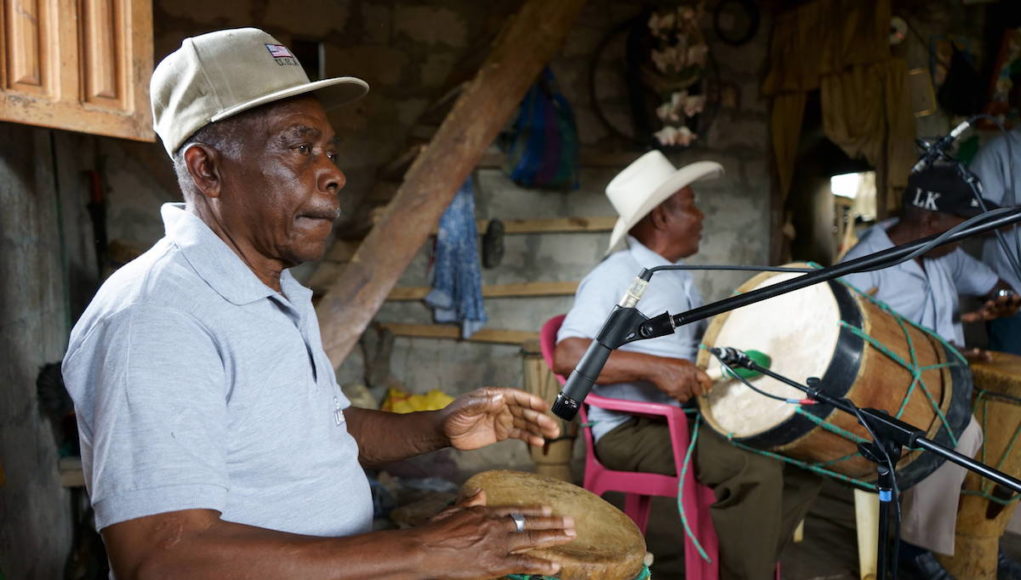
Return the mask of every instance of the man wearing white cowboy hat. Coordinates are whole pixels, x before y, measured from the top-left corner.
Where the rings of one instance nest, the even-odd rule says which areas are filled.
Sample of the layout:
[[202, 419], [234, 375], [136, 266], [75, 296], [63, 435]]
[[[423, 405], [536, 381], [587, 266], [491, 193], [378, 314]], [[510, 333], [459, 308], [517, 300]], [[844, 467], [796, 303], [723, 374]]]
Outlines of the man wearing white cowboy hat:
[[470, 450], [513, 437], [538, 445], [559, 433], [540, 398], [515, 389], [482, 388], [460, 397], [441, 411], [400, 415], [349, 407], [323, 349], [310, 291], [292, 277], [287, 268], [321, 256], [339, 210], [338, 194], [346, 178], [337, 166], [335, 136], [324, 109], [363, 95], [368, 85], [349, 76], [311, 83], [290, 51], [265, 32], [248, 28], [216, 32], [188, 39], [156, 68], [150, 86], [156, 129], [175, 165], [185, 202], [162, 207], [167, 237], [109, 278], [73, 330], [62, 371], [77, 410], [86, 483], [115, 577], [234, 578], [440, 577], [454, 572], [469, 577], [494, 577], [514, 573], [554, 575], [560, 564], [523, 551], [566, 543], [576, 537], [571, 518], [551, 516], [549, 507], [487, 508], [484, 493], [473, 494], [425, 526], [408, 530], [371, 532], [373, 505], [364, 466], [373, 466], [447, 446]]
[[[606, 193], [619, 216], [611, 237], [607, 257], [581, 281], [573, 306], [559, 330], [554, 369], [565, 376], [575, 367], [615, 303], [642, 269], [676, 263], [698, 252], [705, 217], [696, 205], [693, 184], [720, 176], [724, 169], [717, 162], [699, 161], [677, 170], [661, 152], [652, 150], [635, 161], [608, 184]], [[709, 429], [700, 430], [695, 464], [699, 479], [714, 489], [718, 501], [712, 508], [712, 519], [720, 540], [720, 569], [722, 578], [755, 579], [771, 577], [778, 554], [804, 516], [821, 483], [817, 476], [786, 468], [779, 461], [738, 449]], [[608, 397], [679, 405], [711, 388], [710, 378], [693, 364], [705, 325], [682, 326], [672, 335], [630, 343], [612, 352], [598, 379], [594, 392]], [[592, 407], [589, 415], [600, 459], [608, 468], [674, 474], [675, 468], [666, 422]], [[652, 278], [639, 306], [644, 313], [682, 312], [703, 304], [691, 275], [685, 271], [660, 271]]]

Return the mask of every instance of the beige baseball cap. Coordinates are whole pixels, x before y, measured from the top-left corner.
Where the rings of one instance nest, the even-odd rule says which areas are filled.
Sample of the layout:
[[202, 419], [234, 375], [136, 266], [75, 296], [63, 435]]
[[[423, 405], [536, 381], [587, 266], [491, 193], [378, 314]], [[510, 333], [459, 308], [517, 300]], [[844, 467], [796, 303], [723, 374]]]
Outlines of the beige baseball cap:
[[202, 127], [264, 104], [314, 91], [326, 110], [359, 98], [368, 92], [368, 83], [353, 77], [340, 77], [311, 82], [295, 56], [272, 36], [256, 28], [241, 28], [214, 32], [185, 39], [180, 48], [166, 57], [155, 69], [150, 84], [150, 95], [155, 129], [170, 156], [192, 135]]

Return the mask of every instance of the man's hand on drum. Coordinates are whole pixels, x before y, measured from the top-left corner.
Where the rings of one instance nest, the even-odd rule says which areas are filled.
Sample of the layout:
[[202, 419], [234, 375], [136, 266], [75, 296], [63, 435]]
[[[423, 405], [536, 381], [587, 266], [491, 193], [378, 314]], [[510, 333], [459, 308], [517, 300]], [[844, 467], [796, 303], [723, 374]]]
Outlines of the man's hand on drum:
[[472, 450], [510, 438], [519, 439], [533, 445], [542, 446], [545, 439], [557, 438], [560, 431], [559, 424], [544, 412], [548, 409], [547, 403], [539, 397], [518, 389], [488, 387], [477, 389], [459, 397], [442, 410], [441, 429], [453, 447], [463, 450]]
[[[525, 553], [536, 548], [548, 548], [570, 542], [576, 538], [574, 518], [551, 515], [553, 510], [548, 506], [487, 507], [484, 491], [477, 491], [472, 495], [462, 499], [454, 506], [438, 514], [427, 525], [411, 530], [419, 544], [425, 560], [420, 568], [434, 576], [433, 571], [444, 571], [435, 577], [460, 578], [500, 577], [511, 574], [554, 575], [561, 569], [559, 563]], [[517, 522], [510, 514], [523, 516]]]
[[708, 393], [712, 386], [712, 381], [706, 373], [690, 361], [683, 359], [651, 356], [654, 360], [649, 363], [649, 380], [660, 390], [681, 402], [685, 402], [695, 396]]
[[977, 311], [962, 314], [961, 318], [962, 322], [969, 323], [990, 320], [1014, 315], [1021, 307], [1021, 297], [1017, 294], [1005, 283], [1001, 281], [988, 296], [986, 301]]

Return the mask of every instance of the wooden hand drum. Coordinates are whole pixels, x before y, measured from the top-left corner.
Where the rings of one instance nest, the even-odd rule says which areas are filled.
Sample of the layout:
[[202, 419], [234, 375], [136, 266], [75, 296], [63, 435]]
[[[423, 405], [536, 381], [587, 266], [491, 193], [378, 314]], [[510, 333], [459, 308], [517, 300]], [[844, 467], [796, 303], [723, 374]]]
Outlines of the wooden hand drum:
[[599, 497], [575, 485], [554, 478], [516, 471], [496, 470], [477, 474], [464, 483], [463, 490], [481, 489], [485, 491], [488, 506], [551, 505], [554, 515], [571, 516], [575, 521], [577, 536], [574, 541], [553, 548], [534, 550], [535, 555], [559, 562], [562, 566], [558, 577], [564, 580], [633, 580], [643, 571], [646, 548], [644, 539], [637, 527], [625, 514]]
[[[928, 330], [917, 327], [851, 286], [831, 280], [746, 306], [714, 318], [703, 339], [704, 345], [760, 351], [772, 357], [771, 370], [802, 384], [810, 377], [821, 378], [819, 389], [830, 396], [850, 399], [856, 406], [881, 409], [925, 431], [927, 438], [950, 448], [970, 419], [971, 380], [967, 365], [957, 352]], [[782, 399], [769, 398], [734, 379], [718, 382], [708, 394], [699, 398], [700, 409], [710, 427], [741, 445], [777, 453], [835, 475], [865, 483], [875, 480], [876, 466], [858, 453], [857, 442], [871, 439], [854, 417], [823, 404], [803, 405], [788, 403], [807, 397], [803, 392], [764, 375], [750, 380], [754, 386]], [[914, 451], [905, 453], [897, 466], [898, 484], [903, 491], [936, 469], [944, 460], [933, 453]], [[765, 273], [755, 276], [737, 290], [740, 294], [800, 275]], [[698, 365], [711, 371], [720, 366], [704, 349], [699, 355]]]
[[[993, 358], [991, 362], [973, 362], [971, 367], [975, 388], [973, 412], [984, 433], [984, 441], [976, 460], [1016, 478], [1021, 477], [1021, 357], [1005, 353], [992, 352]], [[958, 514], [955, 538], [955, 555], [951, 557], [939, 556], [940, 560], [953, 576], [973, 580], [994, 580], [997, 576], [997, 561], [999, 541], [1017, 506], [1013, 492], [970, 471], [966, 476]]]

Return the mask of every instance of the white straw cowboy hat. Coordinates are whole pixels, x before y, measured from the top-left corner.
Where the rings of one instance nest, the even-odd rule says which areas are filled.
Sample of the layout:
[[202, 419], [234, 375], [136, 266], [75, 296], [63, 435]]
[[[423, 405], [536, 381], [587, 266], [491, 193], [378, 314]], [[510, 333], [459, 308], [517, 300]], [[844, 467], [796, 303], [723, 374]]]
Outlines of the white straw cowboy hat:
[[701, 180], [716, 178], [723, 174], [723, 168], [719, 163], [711, 161], [701, 161], [690, 164], [678, 169], [658, 150], [653, 150], [640, 157], [615, 177], [606, 187], [606, 194], [619, 216], [611, 235], [607, 253], [613, 252], [621, 243], [630, 229], [662, 202], [684, 187]]
[[368, 90], [368, 84], [355, 77], [339, 77], [311, 82], [294, 54], [264, 31], [253, 28], [241, 28], [214, 32], [185, 39], [179, 49], [166, 57], [154, 70], [150, 84], [150, 95], [155, 129], [170, 156], [193, 134], [206, 125], [271, 102], [315, 91], [325, 110], [362, 97]]

